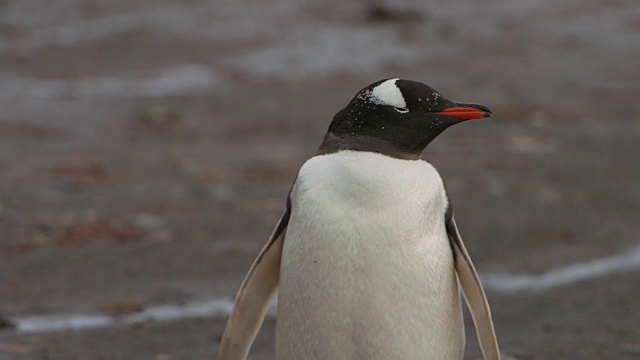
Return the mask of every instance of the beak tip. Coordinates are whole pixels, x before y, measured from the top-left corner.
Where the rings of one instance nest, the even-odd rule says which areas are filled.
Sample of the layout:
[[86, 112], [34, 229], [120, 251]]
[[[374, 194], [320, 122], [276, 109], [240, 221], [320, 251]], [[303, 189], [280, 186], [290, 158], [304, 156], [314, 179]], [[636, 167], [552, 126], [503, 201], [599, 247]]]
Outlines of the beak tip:
[[474, 108], [481, 111], [483, 116], [482, 115], [483, 118], [490, 117], [494, 114], [492, 112], [487, 106], [483, 105], [474, 103], [460, 103], [458, 104], [464, 107], [469, 107]]

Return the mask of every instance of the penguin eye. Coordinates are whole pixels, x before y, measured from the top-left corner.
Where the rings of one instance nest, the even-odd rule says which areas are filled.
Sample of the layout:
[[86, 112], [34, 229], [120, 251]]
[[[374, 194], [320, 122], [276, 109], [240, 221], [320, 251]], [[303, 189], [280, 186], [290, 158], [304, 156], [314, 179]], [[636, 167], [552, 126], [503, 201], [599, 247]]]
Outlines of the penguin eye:
[[394, 107], [394, 109], [400, 113], [408, 113], [409, 111], [409, 109], [407, 108], [398, 107]]

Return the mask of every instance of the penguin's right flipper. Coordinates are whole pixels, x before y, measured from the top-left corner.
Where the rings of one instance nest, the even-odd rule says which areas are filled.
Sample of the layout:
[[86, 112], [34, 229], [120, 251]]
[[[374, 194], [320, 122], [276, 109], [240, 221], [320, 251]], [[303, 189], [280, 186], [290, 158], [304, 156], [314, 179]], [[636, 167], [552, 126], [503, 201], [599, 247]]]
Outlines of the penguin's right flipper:
[[280, 275], [280, 266], [282, 247], [291, 211], [290, 203], [288, 200], [286, 209], [268, 241], [254, 262], [237, 293], [232, 310], [223, 335], [217, 360], [245, 360], [257, 333], [262, 324], [265, 314], [278, 286]]
[[490, 308], [483, 288], [478, 275], [463, 242], [457, 227], [450, 207], [446, 217], [446, 228], [454, 255], [456, 272], [473, 319], [481, 349], [485, 360], [500, 360], [501, 357], [493, 324]]

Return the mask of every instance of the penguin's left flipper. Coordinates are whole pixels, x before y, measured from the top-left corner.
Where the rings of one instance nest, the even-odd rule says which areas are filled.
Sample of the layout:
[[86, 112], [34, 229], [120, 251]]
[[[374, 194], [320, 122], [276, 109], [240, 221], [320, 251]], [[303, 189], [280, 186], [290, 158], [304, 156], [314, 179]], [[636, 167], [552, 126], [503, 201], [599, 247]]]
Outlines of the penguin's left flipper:
[[232, 310], [223, 335], [217, 360], [245, 360], [257, 333], [262, 324], [269, 305], [275, 294], [279, 282], [282, 247], [290, 215], [290, 204], [288, 201], [287, 208], [281, 218], [266, 244], [254, 262], [237, 293]]
[[456, 272], [473, 319], [483, 356], [485, 360], [500, 360], [500, 353], [494, 328], [490, 308], [483, 288], [481, 282], [463, 242], [455, 222], [452, 211], [448, 210], [446, 218], [446, 228], [448, 235], [454, 254]]

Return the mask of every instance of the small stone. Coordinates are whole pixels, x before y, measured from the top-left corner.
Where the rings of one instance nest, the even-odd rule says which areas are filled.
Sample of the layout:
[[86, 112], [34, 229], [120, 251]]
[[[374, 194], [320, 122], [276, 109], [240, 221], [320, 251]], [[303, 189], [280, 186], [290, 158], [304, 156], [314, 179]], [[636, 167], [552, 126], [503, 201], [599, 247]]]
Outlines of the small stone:
[[164, 130], [182, 121], [182, 117], [177, 113], [163, 106], [155, 105], [157, 106], [152, 106], [145, 109], [136, 116], [136, 122], [146, 127], [160, 130]]
[[111, 315], [116, 316], [126, 315], [140, 312], [144, 310], [144, 306], [138, 302], [131, 300], [116, 300], [111, 302], [104, 305], [103, 308], [105, 311]]
[[15, 328], [15, 323], [10, 319], [0, 314], [0, 329], [6, 329]]
[[83, 184], [90, 184], [106, 182], [112, 178], [111, 173], [105, 165], [94, 161], [90, 161], [88, 162], [63, 162], [56, 165], [52, 168], [53, 173], [72, 181]]

